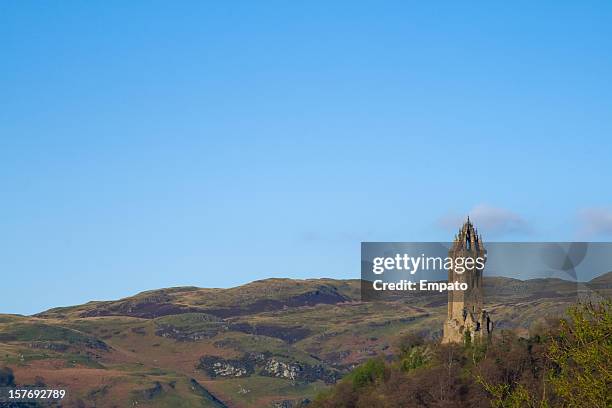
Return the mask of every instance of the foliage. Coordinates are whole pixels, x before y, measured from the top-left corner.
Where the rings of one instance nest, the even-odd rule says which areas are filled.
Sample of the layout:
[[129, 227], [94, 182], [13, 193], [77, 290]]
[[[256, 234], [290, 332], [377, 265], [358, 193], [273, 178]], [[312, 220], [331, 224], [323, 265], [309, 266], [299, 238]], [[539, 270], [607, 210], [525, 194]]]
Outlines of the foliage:
[[317, 395], [313, 403], [314, 407], [336, 408], [370, 406], [380, 406], [379, 396], [376, 393], [364, 392], [364, 390], [371, 389], [375, 389], [377, 384], [383, 383], [386, 369], [385, 362], [380, 358], [374, 358], [360, 365], [331, 389], [326, 390]]
[[407, 333], [400, 336], [397, 342], [397, 348], [400, 355], [402, 355], [410, 351], [414, 347], [423, 345], [424, 341], [423, 336], [413, 331]]
[[468, 347], [471, 345], [472, 341], [471, 333], [469, 329], [466, 329], [464, 333], [464, 344], [467, 348]]
[[432, 354], [429, 346], [416, 346], [405, 352], [401, 357], [400, 364], [402, 371], [409, 371], [423, 366], [429, 362], [432, 358]]
[[549, 406], [547, 401], [544, 399], [537, 401], [521, 383], [514, 387], [509, 384], [502, 384], [492, 385], [487, 383], [479, 377], [478, 382], [482, 384], [486, 391], [491, 394], [491, 406], [494, 408], [521, 408], [525, 407], [536, 408], [546, 408]]
[[316, 408], [341, 407], [407, 407], [416, 406], [439, 407], [547, 408], [552, 407], [612, 407], [612, 380], [610, 376], [612, 347], [612, 324], [611, 303], [607, 301], [599, 305], [575, 305], [568, 312], [570, 319], [526, 338], [520, 338], [510, 331], [499, 332], [491, 343], [472, 343], [461, 345], [424, 344], [410, 335], [400, 341], [396, 363], [385, 364], [380, 360], [373, 360], [357, 368], [348, 377], [352, 382], [341, 381], [335, 388], [319, 396], [312, 405]]
[[359, 366], [350, 373], [347, 379], [351, 382], [354, 388], [361, 388], [367, 385], [372, 384], [383, 377], [385, 368], [385, 364], [383, 360], [379, 358], [375, 359], [372, 359]]
[[598, 305], [588, 304], [582, 304], [570, 308], [568, 312], [571, 321], [563, 320], [558, 334], [552, 337], [548, 357], [554, 366], [550, 372], [549, 379], [555, 391], [564, 401], [564, 406], [571, 407], [612, 407], [612, 301], [607, 301]]

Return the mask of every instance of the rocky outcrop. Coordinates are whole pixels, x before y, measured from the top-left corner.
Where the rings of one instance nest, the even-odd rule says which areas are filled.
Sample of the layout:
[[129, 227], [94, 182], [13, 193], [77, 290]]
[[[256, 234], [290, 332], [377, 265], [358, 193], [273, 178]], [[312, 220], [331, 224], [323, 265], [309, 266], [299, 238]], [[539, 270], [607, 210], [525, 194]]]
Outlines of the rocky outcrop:
[[213, 378], [220, 377], [247, 377], [254, 373], [254, 369], [255, 365], [253, 360], [249, 358], [235, 359], [235, 360], [212, 356], [206, 356], [201, 358], [199, 363], [196, 368], [203, 370], [207, 373], [207, 375]]
[[283, 378], [292, 380], [296, 380], [301, 372], [302, 368], [299, 364], [295, 363], [296, 364], [287, 363], [271, 358], [265, 362], [265, 364], [262, 370], [262, 375], [267, 375], [267, 376]]
[[317, 381], [323, 381], [326, 383], [335, 383], [339, 377], [339, 373], [335, 370], [331, 370], [320, 364], [314, 365], [298, 361], [289, 361], [285, 358], [275, 356], [270, 353], [249, 353], [238, 359], [224, 359], [220, 357], [210, 356], [205, 356], [201, 358], [197, 368], [203, 370], [212, 378], [221, 377], [249, 377], [257, 371], [259, 375], [285, 379], [297, 382], [309, 383]]
[[312, 365], [299, 362], [285, 362], [273, 357], [265, 360], [265, 362], [260, 373], [260, 375], [287, 379], [289, 380], [310, 383], [320, 380], [326, 383], [335, 383], [338, 378], [338, 372], [327, 369], [322, 365]]

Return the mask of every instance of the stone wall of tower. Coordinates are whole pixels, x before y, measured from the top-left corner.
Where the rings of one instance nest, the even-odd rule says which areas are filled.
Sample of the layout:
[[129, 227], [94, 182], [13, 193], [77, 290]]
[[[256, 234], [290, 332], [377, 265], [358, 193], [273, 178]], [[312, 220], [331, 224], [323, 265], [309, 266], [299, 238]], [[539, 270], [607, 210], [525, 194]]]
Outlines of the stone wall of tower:
[[[449, 291], [447, 317], [444, 326], [443, 343], [456, 342], [463, 342], [465, 338], [465, 333], [469, 332], [472, 340], [490, 336], [492, 329], [492, 323], [489, 316], [484, 307], [483, 275], [484, 269], [475, 268], [467, 269], [462, 273], [458, 273], [454, 268], [449, 270], [448, 275], [449, 282], [467, 283], [468, 287], [467, 291]], [[479, 257], [486, 259], [486, 252], [482, 239], [468, 218], [466, 222], [455, 237], [448, 257], [455, 259], [462, 257], [475, 259]]]

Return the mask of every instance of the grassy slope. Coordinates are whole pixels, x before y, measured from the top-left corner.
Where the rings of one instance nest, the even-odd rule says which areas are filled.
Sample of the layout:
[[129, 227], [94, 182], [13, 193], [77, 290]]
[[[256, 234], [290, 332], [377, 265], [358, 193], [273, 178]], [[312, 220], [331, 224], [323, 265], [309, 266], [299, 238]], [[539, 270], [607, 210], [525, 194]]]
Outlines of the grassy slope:
[[[322, 381], [306, 382], [266, 376], [257, 371], [249, 377], [233, 378], [211, 378], [195, 367], [202, 356], [215, 356], [227, 359], [240, 359], [246, 352], [270, 353], [280, 361], [322, 366], [342, 373], [369, 357], [390, 352], [396, 338], [404, 332], [417, 331], [431, 338], [439, 336], [447, 305], [427, 297], [383, 303], [359, 303], [359, 281], [269, 279], [230, 289], [173, 288], [144, 292], [129, 298], [108, 302], [92, 302], [77, 306], [52, 309], [32, 317], [0, 315], [0, 365], [13, 368], [19, 384], [33, 384], [39, 380], [50, 386], [63, 386], [68, 388], [72, 398], [67, 406], [79, 399], [87, 406], [94, 405], [99, 407], [128, 406], [137, 401], [139, 406], [164, 407], [219, 406], [194, 381], [230, 407], [269, 406], [273, 401], [294, 400], [312, 396], [327, 385]], [[566, 305], [576, 299], [576, 284], [555, 280], [520, 281], [503, 278], [488, 278], [486, 282], [488, 306], [499, 326], [525, 330], [545, 317], [562, 313]], [[595, 282], [599, 291], [607, 291], [612, 274]], [[587, 289], [587, 285], [580, 285], [579, 291]], [[176, 333], [187, 337], [175, 338]]]

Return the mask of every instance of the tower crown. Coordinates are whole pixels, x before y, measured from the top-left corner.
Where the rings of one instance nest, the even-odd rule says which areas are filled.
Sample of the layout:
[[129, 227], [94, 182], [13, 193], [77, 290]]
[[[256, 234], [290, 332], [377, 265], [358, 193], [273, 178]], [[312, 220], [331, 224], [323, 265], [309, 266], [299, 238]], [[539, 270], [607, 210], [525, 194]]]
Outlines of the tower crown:
[[476, 252], [484, 251], [484, 246], [482, 241], [482, 237], [478, 235], [478, 231], [470, 220], [468, 215], [467, 221], [463, 225], [455, 236], [452, 247], [452, 252], [459, 251], [478, 251]]

